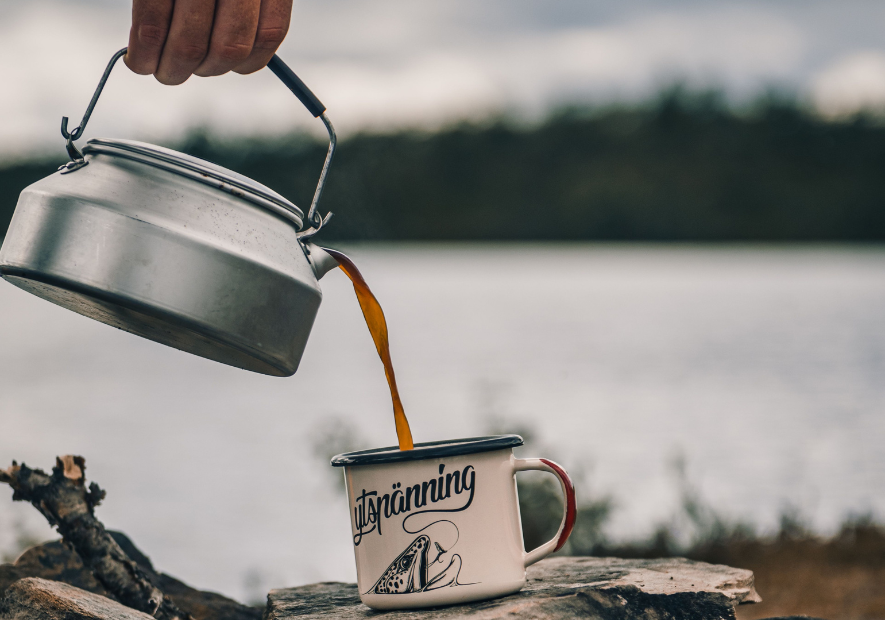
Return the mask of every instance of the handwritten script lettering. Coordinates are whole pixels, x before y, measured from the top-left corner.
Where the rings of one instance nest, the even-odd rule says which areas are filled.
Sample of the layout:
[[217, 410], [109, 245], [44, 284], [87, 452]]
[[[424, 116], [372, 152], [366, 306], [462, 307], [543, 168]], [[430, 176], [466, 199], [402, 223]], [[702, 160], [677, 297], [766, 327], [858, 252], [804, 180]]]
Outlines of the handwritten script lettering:
[[[381, 536], [383, 519], [410, 512], [409, 517], [428, 512], [459, 512], [467, 509], [473, 501], [475, 489], [475, 468], [471, 465], [450, 473], [444, 473], [445, 465], [441, 464], [439, 468], [439, 476], [430, 480], [403, 487], [401, 482], [393, 483], [391, 492], [379, 496], [379, 492], [363, 489], [360, 495], [356, 497], [354, 505], [354, 521], [356, 532], [353, 538], [354, 545], [359, 546], [364, 535], [376, 531]], [[435, 509], [429, 506], [453, 497], [465, 495], [465, 501], [459, 508]]]

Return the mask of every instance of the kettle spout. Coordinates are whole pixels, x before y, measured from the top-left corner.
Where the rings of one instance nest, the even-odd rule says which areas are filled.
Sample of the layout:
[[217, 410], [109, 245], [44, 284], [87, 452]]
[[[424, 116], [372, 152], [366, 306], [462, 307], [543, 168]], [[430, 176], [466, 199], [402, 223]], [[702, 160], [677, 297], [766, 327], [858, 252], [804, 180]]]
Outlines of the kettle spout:
[[309, 261], [317, 279], [318, 280], [331, 270], [339, 266], [338, 261], [322, 248], [310, 242], [305, 244], [309, 252]]

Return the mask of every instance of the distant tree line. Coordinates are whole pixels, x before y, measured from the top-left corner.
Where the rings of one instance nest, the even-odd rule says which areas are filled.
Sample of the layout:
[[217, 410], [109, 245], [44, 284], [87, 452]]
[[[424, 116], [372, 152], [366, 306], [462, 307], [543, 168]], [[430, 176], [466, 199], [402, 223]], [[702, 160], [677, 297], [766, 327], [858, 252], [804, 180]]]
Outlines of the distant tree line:
[[[328, 240], [543, 240], [748, 241], [885, 241], [885, 127], [875, 119], [863, 115], [847, 121], [829, 122], [788, 101], [771, 99], [744, 110], [733, 110], [714, 95], [687, 94], [676, 89], [643, 106], [565, 110], [532, 127], [507, 120], [454, 126], [435, 132], [408, 131], [354, 136], [340, 142], [321, 207], [336, 213], [323, 237]], [[196, 133], [176, 148], [236, 170], [268, 185], [307, 210], [327, 145], [298, 134], [275, 140], [222, 141]], [[6, 229], [20, 189], [53, 170], [61, 162], [24, 162], [0, 169], [0, 232]]]

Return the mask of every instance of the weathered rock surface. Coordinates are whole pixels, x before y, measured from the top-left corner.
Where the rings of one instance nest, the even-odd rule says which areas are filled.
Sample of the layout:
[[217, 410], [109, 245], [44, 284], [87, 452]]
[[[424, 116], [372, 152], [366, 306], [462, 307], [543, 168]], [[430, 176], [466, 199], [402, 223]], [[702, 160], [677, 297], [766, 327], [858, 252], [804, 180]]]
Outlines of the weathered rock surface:
[[[759, 601], [750, 571], [677, 559], [653, 560], [628, 560], [609, 558], [561, 558], [546, 559], [528, 570], [526, 587], [519, 593], [501, 599], [432, 610], [389, 612], [390, 620], [407, 619], [480, 618], [484, 620], [530, 618], [535, 619], [584, 618], [612, 620], [680, 620], [735, 619], [734, 605]], [[107, 593], [73, 553], [60, 541], [31, 548], [12, 565], [0, 565], [0, 591], [7, 590], [0, 604], [0, 620], [138, 620], [150, 617], [104, 597]], [[360, 603], [356, 584], [324, 583], [270, 592], [264, 620], [282, 620], [290, 618], [367, 618], [377, 614]], [[262, 611], [244, 606], [217, 594], [198, 591], [167, 575], [156, 573], [150, 562], [124, 535], [114, 534], [128, 555], [153, 576], [180, 607], [199, 619], [258, 620]]]
[[[751, 571], [678, 559], [646, 560], [629, 560], [610, 558], [563, 557], [544, 560], [527, 569], [527, 586], [519, 593], [500, 599], [431, 610], [389, 612], [384, 615], [391, 620], [438, 620], [446, 618], [475, 618], [485, 620], [532, 618], [536, 619], [585, 618], [603, 620], [734, 620], [734, 605], [761, 601], [755, 590]], [[265, 620], [284, 620], [294, 618], [333, 618], [345, 620], [368, 618], [378, 614], [360, 603], [356, 584], [322, 583], [300, 587], [270, 591]]]
[[[108, 596], [107, 592], [82, 562], [77, 554], [72, 551], [61, 541], [55, 541], [33, 547], [24, 552], [13, 564], [0, 565], [0, 594], [16, 581], [29, 576], [66, 583], [94, 594]], [[246, 606], [219, 594], [197, 590], [170, 576], [156, 571], [151, 562], [123, 533], [111, 532], [115, 540], [131, 559], [183, 610], [191, 614], [195, 620], [258, 620], [262, 615], [261, 609]], [[21, 616], [25, 618], [40, 618], [40, 616]]]
[[31, 577], [19, 580], [6, 589], [0, 601], [0, 620], [153, 620], [152, 616], [132, 609], [108, 598], [61, 582]]

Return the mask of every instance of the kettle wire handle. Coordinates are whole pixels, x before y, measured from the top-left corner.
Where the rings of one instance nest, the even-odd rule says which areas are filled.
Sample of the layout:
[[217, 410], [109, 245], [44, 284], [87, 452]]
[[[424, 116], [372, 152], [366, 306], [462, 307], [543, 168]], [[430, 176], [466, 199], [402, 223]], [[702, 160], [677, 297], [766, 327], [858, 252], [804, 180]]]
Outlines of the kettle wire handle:
[[[317, 233], [333, 215], [330, 211], [324, 218], [317, 213], [317, 209], [337, 142], [336, 133], [325, 112], [326, 108], [297, 75], [275, 54], [269, 62], [267, 66], [298, 98], [314, 117], [319, 117], [323, 122], [329, 135], [330, 143], [321, 173], [307, 217], [308, 228], [298, 233], [299, 239], [308, 239]], [[62, 117], [61, 132], [66, 141], [66, 149], [71, 161], [60, 167], [62, 174], [72, 172], [88, 164], [82, 153], [74, 144], [82, 135], [91, 116], [106, 83], [117, 61], [127, 53], [129, 47], [124, 47], [114, 54], [107, 65], [80, 123], [73, 131], [68, 131], [69, 117]]]
[[315, 118], [319, 117], [323, 122], [329, 135], [329, 146], [319, 180], [307, 216], [307, 222], [312, 227], [299, 233], [299, 238], [306, 240], [316, 234], [329, 219], [332, 215], [331, 211], [323, 218], [317, 212], [318, 205], [325, 183], [328, 170], [330, 166], [337, 142], [337, 137], [333, 126], [325, 113], [326, 108], [322, 103], [293, 71], [275, 54], [269, 62], [267, 66], [296, 96]]
[[72, 143], [81, 137], [113, 68], [118, 60], [127, 53], [128, 48], [123, 48], [115, 53], [109, 62], [89, 103], [85, 113], [80, 123], [72, 132], [68, 132], [69, 117], [63, 116], [61, 124], [61, 132], [66, 141], [66, 149], [72, 161], [62, 167], [67, 172], [71, 172], [87, 164], [81, 151]]

